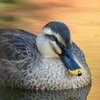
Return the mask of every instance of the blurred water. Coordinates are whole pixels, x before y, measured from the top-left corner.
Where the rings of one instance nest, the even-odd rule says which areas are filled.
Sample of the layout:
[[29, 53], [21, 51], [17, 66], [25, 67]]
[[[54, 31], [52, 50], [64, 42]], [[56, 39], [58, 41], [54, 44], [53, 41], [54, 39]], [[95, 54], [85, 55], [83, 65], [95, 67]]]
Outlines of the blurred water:
[[42, 91], [26, 90], [14, 89], [7, 87], [0, 86], [0, 100], [84, 100], [86, 99], [89, 92], [91, 86], [89, 85], [83, 88], [80, 88], [72, 90], [68, 90], [56, 91]]
[[[53, 92], [49, 92], [48, 91], [46, 95], [45, 92], [34, 92], [34, 93], [31, 91], [29, 92], [25, 90], [14, 89], [3, 87], [1, 85], [0, 90], [0, 100], [30, 100], [28, 99], [36, 100], [33, 98], [40, 96], [42, 99], [43, 100], [47, 98], [47, 99], [52, 97], [53, 99], [50, 100], [58, 100], [59, 94], [58, 96], [59, 93], [61, 97], [60, 100], [66, 100], [64, 99], [71, 100], [88, 100], [100, 99], [99, 95], [100, 93], [100, 76], [99, 78], [100, 70], [100, 44], [100, 1], [91, 0], [91, 2], [85, 0], [81, 2], [78, 0], [76, 4], [75, 1], [75, 0], [68, 1], [62, 0], [55, 1], [51, 0], [50, 1], [42, 0], [42, 3], [40, 0], [34, 1], [36, 0], [30, 0], [26, 1], [22, 0], [21, 1], [19, 0], [19, 2], [9, 3], [10, 2], [4, 3], [5, 2], [0, 2], [0, 28], [6, 27], [9, 28], [13, 28], [26, 30], [35, 34], [38, 34], [44, 25], [50, 21], [54, 21], [55, 20], [64, 22], [69, 28], [71, 32], [72, 36], [72, 40], [82, 49], [85, 54], [87, 63], [91, 71], [93, 82], [92, 81], [92, 86], [90, 92], [89, 92], [90, 87], [87, 89], [74, 90], [77, 91], [79, 94], [81, 90], [82, 91], [81, 93], [85, 91], [87, 93], [82, 96], [78, 97], [77, 93], [74, 95], [74, 91], [70, 90], [70, 93], [72, 92], [73, 94], [68, 94], [67, 95], [67, 91], [65, 92]], [[87, 97], [88, 91], [89, 93], [89, 95]], [[38, 98], [36, 99], [38, 100], [42, 100], [40, 99]], [[53, 97], [51, 94], [54, 94]], [[75, 95], [75, 98], [73, 99], [73, 98]], [[70, 97], [66, 96], [69, 95]], [[18, 96], [19, 98], [16, 97]], [[56, 94], [56, 98], [55, 96]]]

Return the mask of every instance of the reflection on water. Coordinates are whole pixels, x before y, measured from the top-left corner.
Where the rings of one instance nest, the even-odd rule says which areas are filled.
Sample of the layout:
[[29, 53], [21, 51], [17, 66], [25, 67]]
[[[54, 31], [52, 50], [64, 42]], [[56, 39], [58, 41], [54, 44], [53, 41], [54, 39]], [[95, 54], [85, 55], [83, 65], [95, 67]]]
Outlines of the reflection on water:
[[[100, 99], [99, 94], [100, 96], [100, 76], [99, 78], [100, 72], [100, 47], [100, 1], [90, 0], [92, 1], [85, 0], [83, 1], [77, 0], [77, 2], [74, 0], [69, 0], [71, 1], [66, 0], [62, 1], [63, 0], [48, 0], [50, 1], [44, 0], [27, 0], [29, 1], [20, 0], [22, 1], [18, 3], [20, 4], [13, 4], [4, 3], [0, 2], [0, 28], [4, 27], [11, 28], [23, 29], [28, 31], [32, 33], [38, 34], [44, 25], [50, 21], [56, 20], [64, 22], [69, 28], [71, 32], [72, 36], [72, 40], [84, 51], [86, 58], [86, 60], [91, 72], [93, 81], [92, 84], [91, 91], [87, 90], [86, 94], [82, 93], [84, 99], [88, 93], [89, 91], [89, 95], [88, 95], [86, 100], [89, 100]], [[6, 92], [8, 91], [8, 93], [6, 99], [1, 99], [4, 100], [8, 100], [9, 96], [12, 97], [16, 100], [21, 100], [21, 98], [30, 98], [30, 100], [34, 97], [34, 94], [30, 92], [22, 90], [0, 87], [1, 90], [0, 97], [3, 98]], [[61, 100], [63, 100], [64, 98], [69, 99], [65, 96], [69, 93], [67, 92], [69, 91], [63, 93], [59, 91], [59, 93], [57, 92], [47, 92], [47, 93], [44, 97], [44, 98], [50, 97], [48, 96], [54, 97], [51, 95], [55, 93], [55, 99], [57, 94]], [[36, 92], [37, 93], [33, 92], [37, 95], [44, 94], [44, 92], [42, 93], [41, 91], [40, 93]], [[81, 90], [77, 90], [75, 94], [80, 93]], [[73, 97], [73, 92], [71, 91], [69, 92], [70, 94], [72, 92], [71, 97]], [[20, 99], [17, 97], [18, 95], [21, 97]], [[60, 93], [64, 94], [62, 95], [62, 97]], [[41, 98], [43, 98], [43, 97], [42, 95]], [[76, 97], [77, 98], [79, 96], [76, 96]], [[81, 95], [80, 98], [82, 97]], [[13, 0], [15, 1], [17, 0]]]
[[9, 16], [0, 16], [0, 22], [3, 22], [1, 23], [6, 22], [4, 23], [11, 22], [15, 22], [16, 21], [15, 17]]
[[90, 90], [91, 86], [92, 85], [89, 85], [83, 88], [80, 88], [72, 90], [55, 91], [40, 91], [26, 90], [14, 89], [7, 87], [0, 86], [0, 100], [86, 100], [86, 98]]

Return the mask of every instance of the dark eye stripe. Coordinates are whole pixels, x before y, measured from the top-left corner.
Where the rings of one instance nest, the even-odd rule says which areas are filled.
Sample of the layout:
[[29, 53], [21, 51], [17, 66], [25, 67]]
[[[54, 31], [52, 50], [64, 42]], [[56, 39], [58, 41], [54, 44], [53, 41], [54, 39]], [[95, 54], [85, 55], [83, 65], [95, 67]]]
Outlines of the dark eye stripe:
[[64, 47], [64, 46], [61, 42], [57, 42], [57, 44], [59, 47], [59, 48], [63, 49]]
[[63, 49], [64, 47], [64, 46], [61, 42], [60, 43], [54, 35], [47, 35], [46, 33], [45, 37], [46, 36], [52, 40], [52, 41], [56, 41], [56, 42], [59, 47], [59, 48]]
[[53, 41], [57, 41], [57, 38], [53, 35], [47, 35], [46, 33], [45, 37], [46, 36], [52, 40]]
[[51, 43], [51, 47], [53, 51], [54, 51], [57, 55], [58, 53], [55, 48], [54, 48], [52, 44]]

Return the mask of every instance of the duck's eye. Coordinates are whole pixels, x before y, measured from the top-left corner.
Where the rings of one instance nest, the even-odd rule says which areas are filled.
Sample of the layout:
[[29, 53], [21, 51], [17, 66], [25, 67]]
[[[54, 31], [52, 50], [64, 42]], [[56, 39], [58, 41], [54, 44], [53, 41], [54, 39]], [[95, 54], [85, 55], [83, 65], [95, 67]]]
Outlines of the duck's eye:
[[51, 40], [56, 41], [58, 39], [53, 35], [50, 36]]

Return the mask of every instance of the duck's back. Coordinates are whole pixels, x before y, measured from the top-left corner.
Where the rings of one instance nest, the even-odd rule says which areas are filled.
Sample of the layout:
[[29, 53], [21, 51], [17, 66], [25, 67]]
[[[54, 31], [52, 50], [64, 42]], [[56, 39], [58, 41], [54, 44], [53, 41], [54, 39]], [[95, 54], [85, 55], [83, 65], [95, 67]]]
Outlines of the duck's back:
[[[35, 42], [37, 36], [33, 34], [23, 30], [19, 30], [15, 29], [15, 30], [4, 28], [5, 29], [0, 29], [0, 82], [6, 85], [7, 82], [7, 85], [11, 84], [15, 86], [17, 84], [17, 86], [23, 84], [23, 83], [25, 79], [23, 79], [30, 72], [31, 75], [31, 70], [29, 70], [29, 66], [30, 68], [32, 61], [34, 64], [33, 60], [34, 61], [37, 50], [37, 48]], [[14, 82], [12, 81], [17, 81], [15, 82]], [[29, 78], [28, 76], [27, 78]], [[17, 83], [15, 84], [13, 83]], [[14, 79], [16, 80], [13, 80]]]

